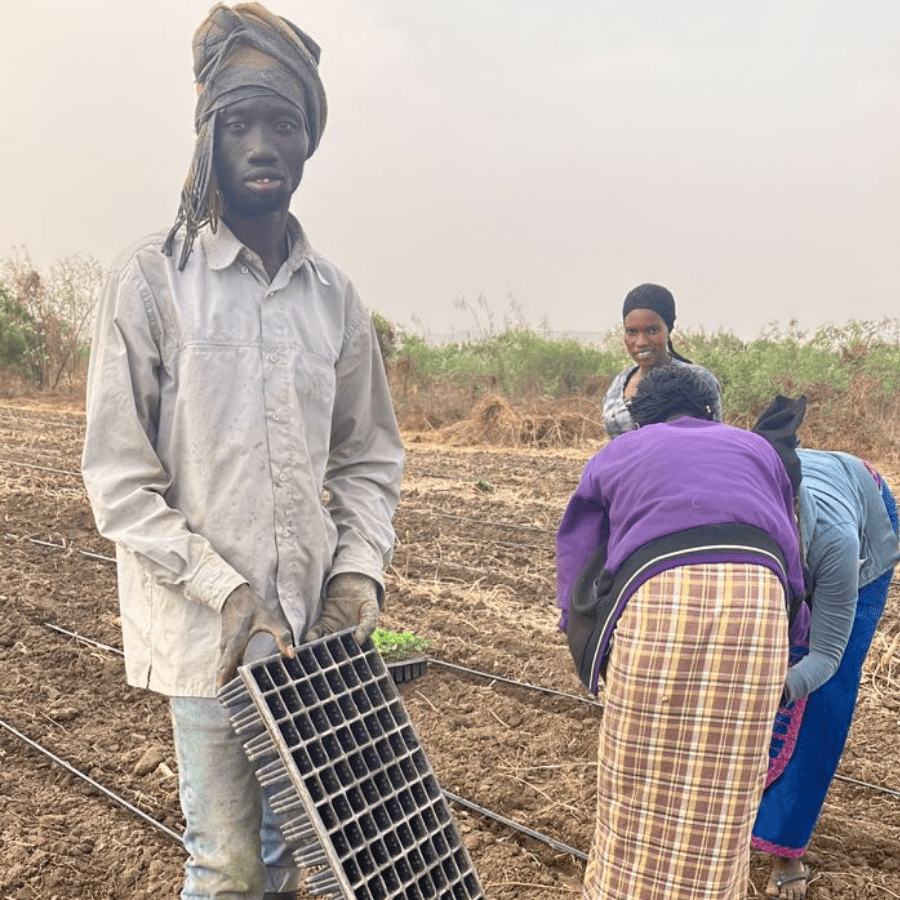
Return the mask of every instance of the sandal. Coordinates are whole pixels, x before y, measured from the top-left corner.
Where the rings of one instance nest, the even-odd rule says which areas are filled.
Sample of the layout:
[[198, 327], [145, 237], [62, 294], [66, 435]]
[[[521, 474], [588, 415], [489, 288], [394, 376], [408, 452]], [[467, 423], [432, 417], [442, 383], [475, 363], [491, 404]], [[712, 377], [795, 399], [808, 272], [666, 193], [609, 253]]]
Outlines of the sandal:
[[[804, 863], [802, 869], [796, 872], [790, 873], [781, 872], [776, 876], [770, 877], [769, 884], [775, 886], [778, 890], [778, 894], [770, 894], [767, 889], [766, 896], [774, 898], [781, 897], [781, 890], [785, 885], [800, 881], [808, 882], [810, 874], [810, 867]], [[805, 885], [800, 897], [805, 897], [806, 893], [806, 887]]]

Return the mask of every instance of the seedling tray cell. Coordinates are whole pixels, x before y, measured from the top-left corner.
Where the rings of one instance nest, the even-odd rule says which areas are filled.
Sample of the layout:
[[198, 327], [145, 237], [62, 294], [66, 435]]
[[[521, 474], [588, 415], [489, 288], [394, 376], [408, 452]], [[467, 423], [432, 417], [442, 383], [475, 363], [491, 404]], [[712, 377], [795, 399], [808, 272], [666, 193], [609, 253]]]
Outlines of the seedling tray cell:
[[350, 629], [298, 647], [295, 660], [276, 655], [239, 668], [238, 677], [223, 688], [218, 697], [230, 712], [233, 729], [242, 737], [248, 758], [255, 763], [258, 780], [269, 791], [272, 809], [281, 820], [281, 830], [299, 868], [312, 870], [304, 886], [311, 895], [342, 896], [348, 900], [483, 900], [483, 890], [445, 798], [397, 691], [396, 673], [389, 670], [370, 640], [360, 647]]

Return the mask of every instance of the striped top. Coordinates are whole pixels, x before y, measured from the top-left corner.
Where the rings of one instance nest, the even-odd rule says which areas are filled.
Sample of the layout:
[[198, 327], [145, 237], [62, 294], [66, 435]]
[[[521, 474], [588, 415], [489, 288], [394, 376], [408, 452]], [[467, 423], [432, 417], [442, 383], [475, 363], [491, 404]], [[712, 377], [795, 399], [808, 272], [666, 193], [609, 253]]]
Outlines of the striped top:
[[[631, 415], [628, 402], [624, 396], [625, 387], [631, 377], [637, 371], [638, 365], [623, 370], [616, 375], [606, 392], [603, 403], [604, 426], [610, 439], [615, 438], [628, 431], [634, 430], [638, 427]], [[710, 370], [698, 365], [684, 362], [673, 357], [668, 364], [683, 366], [690, 366], [698, 371], [716, 387], [718, 402], [714, 411], [714, 419], [720, 423], [723, 419], [722, 396], [721, 387], [717, 378]]]

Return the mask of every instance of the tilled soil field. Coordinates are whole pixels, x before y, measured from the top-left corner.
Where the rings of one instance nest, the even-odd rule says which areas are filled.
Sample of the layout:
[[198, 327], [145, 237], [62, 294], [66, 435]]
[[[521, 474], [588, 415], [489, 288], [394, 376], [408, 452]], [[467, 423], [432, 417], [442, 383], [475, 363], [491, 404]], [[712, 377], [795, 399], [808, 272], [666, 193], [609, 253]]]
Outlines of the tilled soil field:
[[[554, 531], [590, 449], [540, 451], [458, 447], [407, 434], [408, 455], [404, 489], [396, 520], [398, 539], [382, 625], [396, 631], [411, 631], [431, 641], [428, 673], [400, 686], [405, 705], [442, 788], [475, 806], [453, 806], [461, 833], [490, 900], [547, 900], [577, 896], [592, 829], [596, 738], [602, 707], [580, 689], [556, 621], [554, 601]], [[96, 534], [78, 472], [84, 413], [75, 405], [6, 402], [0, 409], [0, 509], [3, 515], [0, 592], [0, 900], [177, 897], [182, 875], [177, 776], [164, 699], [124, 685], [111, 546]], [[900, 898], [900, 694], [900, 611], [896, 584], [867, 666], [852, 736], [807, 857], [813, 866], [809, 900]], [[761, 859], [754, 858], [749, 896], [761, 896], [766, 874]]]

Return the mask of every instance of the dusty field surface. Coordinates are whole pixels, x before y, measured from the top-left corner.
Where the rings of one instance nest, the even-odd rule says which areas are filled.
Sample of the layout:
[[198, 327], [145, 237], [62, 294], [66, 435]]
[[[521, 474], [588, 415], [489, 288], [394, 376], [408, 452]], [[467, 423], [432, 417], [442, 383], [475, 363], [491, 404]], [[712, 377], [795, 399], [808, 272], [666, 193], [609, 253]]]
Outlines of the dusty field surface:
[[[409, 434], [406, 486], [396, 520], [398, 542], [383, 625], [396, 631], [412, 631], [432, 641], [428, 673], [402, 686], [403, 699], [442, 787], [493, 814], [453, 807], [460, 828], [490, 900], [547, 900], [577, 896], [592, 829], [596, 731], [603, 710], [579, 689], [564, 642], [555, 628], [553, 547], [555, 526], [589, 451], [487, 449], [439, 444]], [[5, 402], [0, 408], [0, 507], [3, 517], [0, 569], [0, 900], [177, 897], [183, 857], [177, 836], [182, 826], [168, 717], [163, 699], [124, 685], [111, 547], [97, 535], [77, 472], [84, 414], [75, 406]], [[900, 607], [896, 584], [868, 663], [854, 729], [839, 774], [829, 797], [808, 856], [814, 870], [810, 900], [900, 898], [900, 698]], [[760, 896], [766, 880], [762, 861], [754, 857], [750, 897]]]

